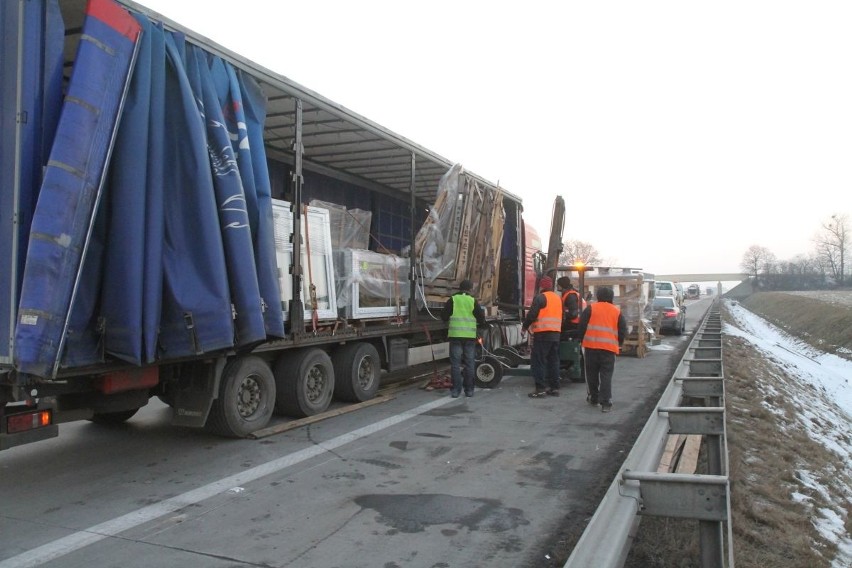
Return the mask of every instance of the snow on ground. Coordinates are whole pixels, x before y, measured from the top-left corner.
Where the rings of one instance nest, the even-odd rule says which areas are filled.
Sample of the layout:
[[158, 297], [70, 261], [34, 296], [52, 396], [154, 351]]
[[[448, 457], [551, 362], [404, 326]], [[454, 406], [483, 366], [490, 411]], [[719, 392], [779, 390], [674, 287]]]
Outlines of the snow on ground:
[[[834, 474], [848, 477], [852, 467], [852, 370], [852, 362], [817, 350], [776, 327], [734, 302], [726, 300], [726, 306], [737, 327], [725, 323], [723, 331], [726, 335], [741, 337], [787, 371], [799, 384], [790, 386], [791, 390], [782, 393], [787, 401], [793, 401], [799, 412], [799, 426], [837, 455], [846, 467]], [[831, 509], [821, 508], [814, 510], [812, 519], [817, 530], [838, 545], [838, 554], [831, 566], [839, 568], [852, 566], [852, 539], [844, 526], [847, 508], [852, 504], [852, 487], [841, 483], [845, 495], [835, 495], [834, 499], [845, 499], [847, 503], [838, 503]], [[801, 468], [796, 474], [802, 487], [819, 494], [830, 494], [829, 488], [820, 481], [821, 475]], [[809, 497], [796, 491], [791, 498], [800, 502], [810, 502]]]

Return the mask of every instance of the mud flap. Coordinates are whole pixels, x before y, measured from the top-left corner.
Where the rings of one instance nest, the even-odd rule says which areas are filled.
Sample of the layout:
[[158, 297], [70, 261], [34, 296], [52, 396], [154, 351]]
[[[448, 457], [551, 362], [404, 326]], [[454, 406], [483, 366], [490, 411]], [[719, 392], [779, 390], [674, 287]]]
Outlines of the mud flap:
[[227, 359], [222, 357], [214, 360], [184, 365], [181, 369], [181, 376], [177, 379], [178, 388], [176, 389], [173, 408], [174, 412], [172, 420], [172, 425], [199, 428], [204, 427], [213, 402], [217, 395], [221, 378]]

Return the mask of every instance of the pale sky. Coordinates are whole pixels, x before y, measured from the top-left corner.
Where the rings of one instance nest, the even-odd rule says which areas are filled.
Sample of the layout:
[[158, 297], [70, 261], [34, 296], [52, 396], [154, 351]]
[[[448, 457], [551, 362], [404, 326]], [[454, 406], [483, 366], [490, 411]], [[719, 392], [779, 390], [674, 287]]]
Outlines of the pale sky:
[[768, 248], [782, 261], [814, 251], [813, 238], [832, 214], [852, 214], [852, 4], [846, 1], [795, 2], [787, 1], [647, 2], [431, 1], [423, 4], [397, 1], [179, 0], [136, 0], [171, 19], [500, 185], [523, 199], [526, 218], [546, 240], [554, 197], [561, 194], [570, 206], [563, 238], [591, 243], [609, 265], [639, 267], [654, 273], [739, 272], [743, 255], [751, 244]]

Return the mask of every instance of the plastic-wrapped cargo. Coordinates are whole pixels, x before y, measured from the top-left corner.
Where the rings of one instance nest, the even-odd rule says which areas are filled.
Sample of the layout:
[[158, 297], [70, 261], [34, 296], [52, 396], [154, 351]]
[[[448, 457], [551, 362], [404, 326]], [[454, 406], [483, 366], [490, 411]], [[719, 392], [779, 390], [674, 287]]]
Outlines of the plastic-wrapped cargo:
[[458, 246], [458, 240], [463, 211], [463, 202], [460, 198], [460, 191], [464, 183], [462, 177], [464, 169], [460, 164], [456, 164], [440, 179], [435, 206], [431, 208], [427, 219], [417, 236], [417, 253], [422, 266], [422, 274], [425, 282], [432, 282], [443, 274], [454, 275]]
[[357, 249], [344, 249], [334, 252], [334, 263], [337, 276], [336, 289], [337, 304], [341, 314], [348, 319], [386, 318], [406, 315], [409, 296], [409, 284], [408, 280], [409, 260], [398, 256]]
[[483, 306], [489, 306], [496, 300], [496, 279], [498, 274], [506, 218], [501, 189], [488, 188], [466, 173], [461, 165], [456, 164], [441, 178], [435, 203], [415, 239], [414, 256], [417, 262], [417, 273], [421, 277], [426, 301], [440, 305], [456, 290], [462, 280], [471, 280], [474, 284], [472, 294], [479, 299]]
[[629, 324], [648, 317], [653, 287], [653, 275], [643, 272], [639, 269], [627, 268], [598, 267], [594, 273], [587, 274], [584, 279], [586, 289], [594, 293], [597, 287], [604, 286], [612, 287], [614, 294], [613, 303], [621, 309], [622, 313]]
[[363, 249], [368, 249], [369, 245], [372, 216], [371, 212], [356, 208], [347, 208], [341, 205], [325, 201], [314, 199], [309, 202], [309, 206], [325, 209], [329, 212], [329, 219], [332, 249], [337, 250], [346, 248]]
[[[323, 320], [337, 319], [337, 303], [330, 231], [329, 210], [322, 208], [307, 206], [301, 217], [301, 262], [303, 278], [302, 283], [302, 299], [306, 315], [313, 316], [313, 304], [311, 296], [311, 284], [315, 288], [317, 318]], [[286, 322], [289, 320], [289, 302], [293, 299], [291, 272], [293, 248], [292, 237], [293, 227], [290, 203], [282, 200], [273, 200], [274, 236], [282, 305]]]

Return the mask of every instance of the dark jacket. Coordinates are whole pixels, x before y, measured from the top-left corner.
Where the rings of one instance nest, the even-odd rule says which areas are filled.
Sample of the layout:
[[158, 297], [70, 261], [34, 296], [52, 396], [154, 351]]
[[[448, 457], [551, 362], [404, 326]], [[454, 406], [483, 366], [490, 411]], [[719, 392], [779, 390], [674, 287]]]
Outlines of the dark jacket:
[[[474, 300], [473, 316], [476, 318], [477, 326], [486, 326], [487, 324], [485, 318], [484, 311], [478, 301], [479, 300]], [[443, 321], [448, 322], [453, 313], [454, 305], [452, 297], [451, 296], [446, 302], [441, 317]], [[460, 291], [453, 295], [461, 294], [470, 295], [466, 292]]]
[[563, 289], [560, 294], [563, 299], [564, 319], [564, 324], [569, 324], [580, 315], [580, 310], [579, 293], [575, 294], [568, 294], [569, 291], [576, 291], [572, 285], [570, 287]]
[[[589, 304], [581, 314], [580, 319], [578, 335], [579, 341], [582, 341], [585, 335], [591, 315], [591, 309], [594, 304]], [[622, 346], [627, 334], [627, 328], [626, 321], [623, 314], [619, 314], [618, 323], [618, 341], [619, 347]]]

